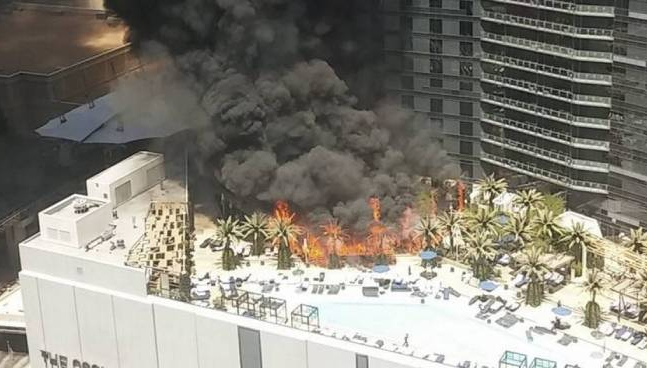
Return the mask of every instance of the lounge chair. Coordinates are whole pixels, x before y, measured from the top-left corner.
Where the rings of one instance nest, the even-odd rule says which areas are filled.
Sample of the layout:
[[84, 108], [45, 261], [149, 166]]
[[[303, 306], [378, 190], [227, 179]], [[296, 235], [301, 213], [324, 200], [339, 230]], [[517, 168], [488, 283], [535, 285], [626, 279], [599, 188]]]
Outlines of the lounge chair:
[[495, 301], [490, 307], [489, 309], [490, 313], [494, 314], [498, 312], [505, 307], [503, 303], [499, 301]]
[[324, 290], [325, 290], [325, 286], [324, 285], [320, 285], [318, 290], [317, 294], [323, 294]]
[[643, 340], [636, 345], [636, 347], [642, 350], [645, 350], [647, 347], [647, 338], [644, 338]]
[[480, 299], [480, 295], [479, 295], [472, 297], [468, 303], [469, 306], [470, 304], [470, 306], [474, 304], [475, 303]]
[[603, 334], [607, 336], [608, 336], [612, 335], [615, 331], [615, 325], [611, 323], [607, 322], [603, 322], [598, 328], [598, 331]]
[[645, 338], [645, 334], [641, 332], [636, 332], [632, 337], [630, 343], [635, 346], [636, 345]]
[[623, 341], [626, 341], [633, 336], [634, 332], [635, 332], [633, 328], [628, 328], [626, 332], [625, 330], [625, 333], [621, 335], [620, 339]]
[[620, 339], [625, 333], [628, 329], [629, 328], [623, 325], [624, 326], [621, 326], [617, 329], [616, 329], [614, 337], [617, 339]]
[[442, 364], [444, 362], [445, 358], [446, 357], [442, 354], [437, 354], [436, 352], [436, 357], [435, 362], [438, 363]]
[[484, 304], [479, 305], [479, 309], [482, 311], [486, 311], [490, 310], [490, 308], [495, 302], [495, 300], [494, 299], [490, 299], [489, 301]]
[[520, 307], [520, 303], [516, 302], [511, 302], [513, 303], [508, 304], [505, 308], [510, 311], [513, 312], [519, 309]]
[[531, 329], [529, 329], [525, 331], [528, 342], [533, 342], [534, 339], [533, 338], [532, 334]]
[[449, 300], [450, 292], [449, 288], [447, 287], [443, 289], [443, 299], [445, 300]]
[[458, 298], [462, 295], [457, 291], [451, 287], [449, 287], [447, 288], [450, 294], [455, 297]]
[[623, 354], [620, 359], [617, 363], [618, 368], [619, 367], [621, 367], [627, 362], [628, 358], [627, 355], [625, 355]]

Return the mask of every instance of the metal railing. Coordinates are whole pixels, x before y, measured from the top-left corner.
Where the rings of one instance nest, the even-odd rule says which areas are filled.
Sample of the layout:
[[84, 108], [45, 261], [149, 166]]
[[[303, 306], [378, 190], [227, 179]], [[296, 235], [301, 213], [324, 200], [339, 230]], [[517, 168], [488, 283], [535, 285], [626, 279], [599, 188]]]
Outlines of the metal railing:
[[519, 69], [547, 74], [557, 77], [572, 80], [577, 80], [583, 82], [607, 82], [610, 84], [612, 81], [612, 76], [603, 74], [575, 72], [567, 69], [543, 64], [527, 60], [519, 59], [507, 56], [488, 53], [482, 53], [482, 59], [487, 62], [500, 63], [506, 65], [515, 67]]
[[594, 28], [581, 28], [566, 24], [547, 21], [507, 14], [500, 13], [489, 11], [484, 11], [484, 18], [494, 21], [501, 21], [505, 24], [517, 25], [534, 28], [540, 28], [544, 30], [556, 32], [562, 34], [579, 36], [584, 37], [590, 36], [592, 38], [608, 37], [612, 39], [613, 33], [612, 29]]
[[555, 0], [493, 0], [499, 2], [529, 6], [536, 8], [544, 8], [572, 13], [579, 13], [584, 15], [588, 14], [593, 15], [601, 15], [614, 16], [614, 7], [608, 6], [581, 4], [576, 4], [571, 2]]
[[596, 128], [603, 128], [607, 129], [610, 127], [610, 123], [609, 119], [592, 118], [586, 117], [575, 116], [568, 112], [560, 110], [556, 110], [537, 105], [516, 100], [487, 93], [482, 93], [482, 100], [500, 106], [513, 108], [526, 113], [534, 114], [551, 119], [553, 119], [571, 125]]
[[541, 178], [547, 181], [574, 189], [579, 190], [605, 194], [608, 194], [608, 184], [578, 180], [574, 180], [564, 175], [549, 171], [528, 163], [510, 159], [505, 157], [501, 157], [484, 152], [480, 155], [482, 159], [518, 172], [521, 172], [528, 175]]
[[543, 128], [537, 125], [506, 118], [490, 113], [483, 113], [483, 118], [494, 125], [502, 126], [531, 135], [558, 142], [564, 144], [572, 144], [586, 146], [592, 146], [597, 149], [601, 148], [604, 150], [609, 150], [609, 142], [596, 140], [573, 137], [567, 134], [548, 129]]
[[483, 72], [481, 77], [486, 80], [500, 83], [505, 85], [522, 89], [530, 93], [558, 99], [568, 102], [578, 102], [594, 104], [602, 104], [605, 106], [611, 106], [611, 98], [609, 97], [575, 94], [570, 91], [558, 89], [551, 87], [530, 82], [489, 73]]
[[555, 45], [511, 36], [503, 35], [487, 32], [482, 32], [483, 39], [508, 44], [531, 51], [538, 51], [548, 53], [556, 56], [580, 59], [603, 62], [611, 62], [613, 53], [584, 50], [579, 50], [563, 46]]

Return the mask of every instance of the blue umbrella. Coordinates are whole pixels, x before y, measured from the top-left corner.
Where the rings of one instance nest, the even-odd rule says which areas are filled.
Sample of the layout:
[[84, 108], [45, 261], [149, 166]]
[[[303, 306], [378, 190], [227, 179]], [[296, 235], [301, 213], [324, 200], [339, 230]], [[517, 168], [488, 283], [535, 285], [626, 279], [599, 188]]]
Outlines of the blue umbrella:
[[498, 287], [498, 285], [492, 281], [488, 281], [490, 280], [486, 281], [482, 281], [479, 285], [480, 288], [485, 291], [490, 292], [494, 290]]
[[374, 265], [373, 270], [373, 272], [378, 273], [384, 273], [389, 271], [389, 266], [387, 265]]
[[557, 315], [560, 316], [567, 316], [571, 314], [572, 312], [571, 310], [562, 306], [560, 306], [552, 309], [552, 312]]
[[437, 257], [437, 253], [433, 251], [424, 251], [420, 253], [420, 256], [422, 260], [432, 260]]

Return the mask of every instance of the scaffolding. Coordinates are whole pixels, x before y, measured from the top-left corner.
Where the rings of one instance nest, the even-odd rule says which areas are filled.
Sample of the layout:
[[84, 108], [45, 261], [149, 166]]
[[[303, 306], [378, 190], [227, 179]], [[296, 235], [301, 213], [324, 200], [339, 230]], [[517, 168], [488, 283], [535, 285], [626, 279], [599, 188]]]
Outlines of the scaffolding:
[[291, 326], [309, 331], [319, 328], [319, 312], [317, 307], [305, 304], [299, 304], [291, 313]]
[[527, 356], [523, 354], [509, 351], [506, 351], [502, 356], [499, 362], [499, 368], [527, 368]]
[[286, 302], [286, 300], [272, 297], [267, 297], [259, 293], [255, 293], [246, 291], [242, 291], [237, 295], [222, 301], [224, 306], [225, 301], [230, 301], [232, 306], [236, 310], [236, 314], [259, 319], [269, 320], [278, 324], [285, 324], [288, 320]]
[[529, 368], [557, 368], [557, 363], [553, 361], [543, 359], [539, 358], [534, 358]]

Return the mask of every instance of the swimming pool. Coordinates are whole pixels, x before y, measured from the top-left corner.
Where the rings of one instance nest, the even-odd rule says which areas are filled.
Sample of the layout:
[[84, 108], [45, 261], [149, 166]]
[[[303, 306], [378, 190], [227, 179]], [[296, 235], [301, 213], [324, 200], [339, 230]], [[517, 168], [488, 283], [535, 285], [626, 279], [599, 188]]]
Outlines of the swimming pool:
[[584, 367], [594, 367], [601, 366], [601, 359], [592, 357], [597, 355], [591, 353], [602, 350], [596, 346], [582, 341], [565, 347], [556, 342], [562, 334], [541, 336], [534, 334], [534, 342], [528, 342], [525, 331], [534, 324], [520, 323], [506, 330], [493, 322], [499, 317], [493, 317], [491, 325], [474, 317], [477, 310], [476, 306], [468, 306], [465, 300], [428, 300], [426, 304], [413, 304], [380, 303], [377, 300], [365, 303], [319, 303], [321, 322], [323, 326], [344, 326], [344, 330], [352, 330], [400, 344], [403, 344], [405, 334], [409, 334], [409, 344], [416, 350], [421, 350], [427, 353], [441, 353], [454, 360], [469, 360], [482, 365], [497, 366], [501, 356], [508, 350], [526, 354], [529, 362], [535, 357], [557, 361], [558, 366], [576, 363]]

